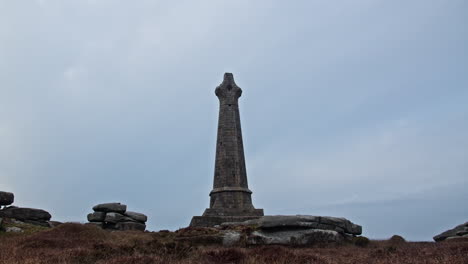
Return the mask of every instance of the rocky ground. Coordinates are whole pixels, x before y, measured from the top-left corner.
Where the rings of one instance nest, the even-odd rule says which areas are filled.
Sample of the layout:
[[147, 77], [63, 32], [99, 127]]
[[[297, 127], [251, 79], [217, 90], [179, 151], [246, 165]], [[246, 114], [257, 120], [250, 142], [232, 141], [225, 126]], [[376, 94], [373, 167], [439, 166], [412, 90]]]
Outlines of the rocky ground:
[[311, 245], [290, 247], [274, 245], [260, 246], [250, 245], [223, 246], [224, 233], [228, 231], [234, 231], [244, 235], [255, 231], [245, 226], [232, 226], [219, 229], [213, 228], [187, 228], [172, 232], [167, 231], [153, 232], [129, 231], [109, 232], [92, 225], [73, 224], [67, 223], [53, 228], [43, 228], [31, 225], [32, 229], [26, 228], [23, 223], [22, 229], [29, 231], [21, 233], [0, 233], [0, 263], [103, 263], [109, 263], [113, 264], [122, 263], [179, 263], [247, 263], [271, 264], [280, 263], [313, 263], [324, 264], [347, 263], [422, 263], [431, 264], [440, 263], [463, 264], [468, 263], [468, 242], [464, 240], [455, 240], [438, 243], [428, 242], [421, 243], [407, 242], [399, 236], [386, 241], [369, 241], [363, 237], [339, 242], [318, 243]]

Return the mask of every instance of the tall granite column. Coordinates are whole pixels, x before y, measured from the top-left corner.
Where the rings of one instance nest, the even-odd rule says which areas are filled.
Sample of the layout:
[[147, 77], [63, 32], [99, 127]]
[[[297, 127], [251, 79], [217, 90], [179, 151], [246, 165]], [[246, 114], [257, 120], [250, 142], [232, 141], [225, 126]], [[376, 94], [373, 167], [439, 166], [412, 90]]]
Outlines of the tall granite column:
[[239, 111], [238, 100], [242, 93], [242, 89], [235, 84], [232, 73], [225, 73], [223, 82], [216, 88], [215, 93], [220, 102], [220, 106], [218, 126], [218, 131], [213, 189], [210, 194], [210, 208], [206, 209], [203, 216], [196, 216], [192, 218], [191, 226], [212, 226], [220, 224], [224, 222], [238, 222], [257, 218], [263, 215], [263, 209], [255, 209], [252, 203], [251, 196], [252, 192], [248, 188], [245, 160]]

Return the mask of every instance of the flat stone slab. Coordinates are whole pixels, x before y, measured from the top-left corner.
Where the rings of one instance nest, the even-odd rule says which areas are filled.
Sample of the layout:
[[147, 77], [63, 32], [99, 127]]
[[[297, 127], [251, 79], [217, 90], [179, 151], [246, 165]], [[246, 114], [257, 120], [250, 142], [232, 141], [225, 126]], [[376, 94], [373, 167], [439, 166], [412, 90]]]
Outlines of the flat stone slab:
[[136, 221], [143, 223], [147, 222], [147, 216], [141, 213], [134, 212], [130, 211], [127, 211], [124, 215], [131, 218]]
[[324, 216], [298, 215], [275, 215], [273, 216], [264, 216], [257, 219], [245, 221], [246, 222], [231, 222], [223, 223], [224, 226], [237, 225], [253, 225], [263, 230], [283, 230], [312, 229], [329, 230], [344, 234], [358, 235], [362, 234], [362, 227], [353, 223], [345, 218], [341, 218]]
[[350, 235], [341, 234], [332, 230], [310, 229], [273, 230], [264, 230], [253, 227], [248, 227], [244, 228], [237, 226], [233, 226], [233, 228], [228, 227], [216, 228], [190, 227], [176, 231], [176, 240], [186, 242], [191, 245], [221, 245], [229, 247], [243, 247], [251, 245], [274, 245], [297, 246], [308, 246], [318, 244], [338, 243], [347, 241], [350, 242]]
[[105, 212], [95, 212], [87, 215], [87, 218], [89, 222], [103, 222], [105, 220], [106, 214]]
[[37, 220], [39, 221], [33, 220], [24, 220], [23, 219], [24, 223], [33, 225], [46, 227], [50, 227], [49, 222], [50, 221], [42, 220]]
[[336, 231], [329, 230], [311, 229], [306, 230], [282, 231], [269, 232], [265, 231], [254, 231], [248, 238], [247, 244], [254, 245], [278, 245], [301, 246], [312, 245], [318, 243], [323, 243], [340, 242], [344, 240], [344, 237]]
[[223, 223], [228, 222], [242, 222], [259, 218], [259, 216], [194, 216], [191, 221], [190, 226], [193, 227], [212, 227], [220, 225]]
[[120, 222], [136, 222], [133, 219], [122, 214], [111, 212], [112, 213], [107, 213], [105, 217], [104, 222], [109, 223], [116, 224]]
[[14, 195], [13, 193], [0, 191], [0, 206], [4, 206], [11, 205], [14, 201]]
[[104, 204], [99, 204], [93, 207], [93, 210], [96, 212], [113, 213], [117, 213], [121, 214], [125, 213], [126, 210], [127, 212], [127, 207], [125, 204], [117, 203], [102, 203]]
[[51, 216], [47, 211], [40, 209], [11, 207], [6, 209], [0, 210], [0, 217], [13, 218], [22, 221], [28, 220], [33, 221], [49, 221], [51, 218]]

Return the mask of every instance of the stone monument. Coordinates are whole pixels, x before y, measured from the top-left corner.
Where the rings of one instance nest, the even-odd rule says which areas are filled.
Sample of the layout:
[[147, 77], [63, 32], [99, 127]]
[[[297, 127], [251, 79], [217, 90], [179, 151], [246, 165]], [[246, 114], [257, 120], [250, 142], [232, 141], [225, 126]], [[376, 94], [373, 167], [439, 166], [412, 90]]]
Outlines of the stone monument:
[[210, 193], [210, 208], [206, 209], [202, 216], [197, 216], [193, 217], [190, 226], [197, 227], [208, 227], [218, 225], [225, 222], [240, 222], [258, 218], [264, 215], [263, 209], [255, 209], [252, 203], [251, 196], [252, 192], [248, 187], [241, 127], [238, 100], [242, 93], [241, 88], [236, 85], [232, 73], [225, 73], [223, 82], [216, 88], [215, 93], [220, 102], [218, 129], [213, 190]]

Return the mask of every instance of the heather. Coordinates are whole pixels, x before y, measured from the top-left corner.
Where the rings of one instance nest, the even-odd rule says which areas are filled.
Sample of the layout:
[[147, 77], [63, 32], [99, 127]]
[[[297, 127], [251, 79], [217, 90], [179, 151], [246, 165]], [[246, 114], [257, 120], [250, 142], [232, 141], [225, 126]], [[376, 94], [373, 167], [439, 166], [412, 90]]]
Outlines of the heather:
[[[243, 263], [247, 264], [302, 263], [332, 264], [339, 263], [375, 263], [380, 264], [393, 263], [416, 263], [432, 264], [440, 263], [463, 264], [468, 263], [468, 240], [457, 240], [438, 243], [428, 242], [407, 242], [402, 239], [391, 239], [383, 241], [370, 241], [364, 244], [360, 239], [346, 243], [338, 243], [318, 244], [308, 247], [263, 246], [255, 247], [224, 247], [217, 245], [215, 241], [204, 240], [199, 238], [209, 238], [213, 230], [195, 229], [184, 229], [174, 232], [165, 231], [155, 232], [139, 232], [135, 231], [115, 232], [105, 231], [94, 226], [68, 223], [51, 229], [27, 233], [4, 233], [0, 238], [0, 263], [16, 263], [20, 264], [37, 263], [57, 263], [76, 264], [97, 263], [101, 264], [140, 263], [181, 263]], [[198, 237], [191, 241], [190, 237]]]

